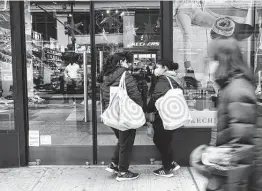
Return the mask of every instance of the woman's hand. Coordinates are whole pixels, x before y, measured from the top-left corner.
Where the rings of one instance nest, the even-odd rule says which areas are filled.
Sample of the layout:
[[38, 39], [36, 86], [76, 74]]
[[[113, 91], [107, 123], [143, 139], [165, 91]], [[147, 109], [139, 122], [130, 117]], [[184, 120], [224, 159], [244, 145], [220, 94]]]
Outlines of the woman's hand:
[[146, 120], [151, 123], [154, 122], [155, 118], [155, 113], [153, 112], [151, 113], [147, 113], [146, 116]]

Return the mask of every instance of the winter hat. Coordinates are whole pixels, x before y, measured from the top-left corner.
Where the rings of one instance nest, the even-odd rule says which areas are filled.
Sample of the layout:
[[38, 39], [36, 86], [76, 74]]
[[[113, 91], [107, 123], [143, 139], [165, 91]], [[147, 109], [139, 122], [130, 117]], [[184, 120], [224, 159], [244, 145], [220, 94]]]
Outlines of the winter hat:
[[211, 30], [211, 32], [210, 34], [212, 39], [221, 38], [235, 38], [235, 39], [240, 41], [247, 38], [254, 32], [254, 28], [250, 25], [246, 24], [238, 23], [232, 20], [232, 19], [228, 17], [224, 17], [222, 18], [218, 18], [214, 24]]

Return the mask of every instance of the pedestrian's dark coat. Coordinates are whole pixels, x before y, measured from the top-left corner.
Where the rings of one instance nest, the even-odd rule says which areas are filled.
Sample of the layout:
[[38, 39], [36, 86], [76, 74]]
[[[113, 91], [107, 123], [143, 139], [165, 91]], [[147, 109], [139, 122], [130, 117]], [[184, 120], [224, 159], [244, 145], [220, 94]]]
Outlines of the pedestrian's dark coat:
[[[101, 86], [102, 93], [102, 97], [104, 108], [104, 109], [108, 107], [110, 99], [110, 86], [116, 87], [119, 86], [120, 80], [122, 75], [126, 70], [125, 68], [121, 67], [119, 67], [113, 72], [107, 76], [104, 76], [103, 82]], [[143, 102], [139, 90], [138, 90], [136, 81], [129, 72], [126, 72], [126, 80], [125, 78], [126, 83], [127, 93], [130, 98], [131, 99], [135, 102], [142, 107], [143, 106]]]
[[245, 144], [253, 144], [253, 137], [256, 125], [256, 100], [255, 91], [253, 85], [242, 75], [237, 75], [233, 78], [232, 78], [227, 82], [221, 85], [219, 96], [217, 126], [212, 129], [211, 140], [210, 145], [215, 146], [222, 145], [233, 141], [234, 142]]

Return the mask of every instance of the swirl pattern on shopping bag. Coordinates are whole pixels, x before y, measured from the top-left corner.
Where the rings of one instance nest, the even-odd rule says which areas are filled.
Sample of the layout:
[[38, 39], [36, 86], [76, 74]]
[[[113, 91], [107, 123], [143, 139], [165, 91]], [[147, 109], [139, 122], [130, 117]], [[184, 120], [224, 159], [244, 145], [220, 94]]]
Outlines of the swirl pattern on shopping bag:
[[186, 102], [185, 102], [183, 97], [177, 95], [175, 96], [171, 96], [167, 98], [169, 99], [165, 99], [159, 104], [159, 108], [162, 112], [162, 121], [163, 119], [166, 123], [170, 123], [174, 120], [178, 120], [182, 118], [187, 117], [188, 113], [187, 112], [187, 107]]
[[119, 100], [116, 99], [119, 99], [120, 98], [116, 96], [114, 99], [115, 99], [114, 103], [113, 101], [112, 104], [109, 106], [111, 107], [110, 112], [107, 112], [105, 113], [107, 117], [112, 118], [110, 119], [114, 120], [118, 121], [119, 119], [119, 109], [120, 111], [119, 104]]
[[182, 90], [178, 88], [174, 89], [170, 80], [168, 77], [166, 77], [169, 82], [171, 89], [167, 91], [165, 95], [161, 97], [156, 101], [155, 105], [163, 122], [164, 128], [167, 130], [173, 130], [181, 127], [187, 123], [192, 120], [186, 101], [184, 97], [183, 92]]
[[131, 99], [128, 97], [126, 96], [122, 99], [126, 99], [122, 102], [123, 104], [121, 110], [121, 115], [127, 119], [129, 121], [134, 121], [143, 119], [144, 114], [142, 108], [138, 105]]

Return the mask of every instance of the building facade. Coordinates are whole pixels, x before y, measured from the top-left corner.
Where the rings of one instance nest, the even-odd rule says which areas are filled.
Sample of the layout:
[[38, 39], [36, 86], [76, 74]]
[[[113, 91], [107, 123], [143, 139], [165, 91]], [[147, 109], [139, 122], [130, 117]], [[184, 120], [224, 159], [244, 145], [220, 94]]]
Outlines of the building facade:
[[[198, 1], [57, 1], [2, 1], [0, 6], [0, 139], [1, 167], [11, 166], [71, 164], [83, 165], [88, 164], [104, 164], [109, 162], [116, 142], [113, 132], [101, 122], [100, 116], [103, 111], [100, 88], [97, 79], [108, 56], [116, 52], [125, 51], [133, 52], [134, 57], [133, 72], [149, 79], [151, 74], [147, 72], [147, 68], [152, 69], [159, 59], [169, 59], [179, 64], [178, 75], [186, 81], [184, 95], [191, 111], [192, 121], [177, 131], [176, 144], [177, 162], [187, 166], [191, 151], [200, 144], [208, 144], [210, 137], [210, 128], [216, 124], [216, 102], [218, 90], [209, 69], [208, 44], [215, 39], [214, 32], [218, 18], [228, 18], [237, 25], [239, 30], [234, 29], [234, 34], [242, 37], [238, 39], [246, 61], [254, 72], [257, 82], [257, 95], [261, 94], [260, 72], [261, 62], [261, 24], [262, 18], [261, 5], [259, 1], [246, 0], [236, 1], [231, 0], [225, 1], [217, 0], [203, 1]], [[138, 129], [133, 152], [133, 163], [138, 164], [151, 164], [160, 160], [159, 155], [153, 143], [151, 128], [149, 124]], [[68, 64], [72, 58], [66, 56], [68, 52], [74, 52], [78, 60], [72, 65]], [[65, 76], [67, 72], [71, 72], [75, 79], [74, 83], [67, 81]], [[194, 76], [187, 76], [188, 64], [194, 71]], [[145, 85], [148, 92], [150, 87], [150, 79]]]

